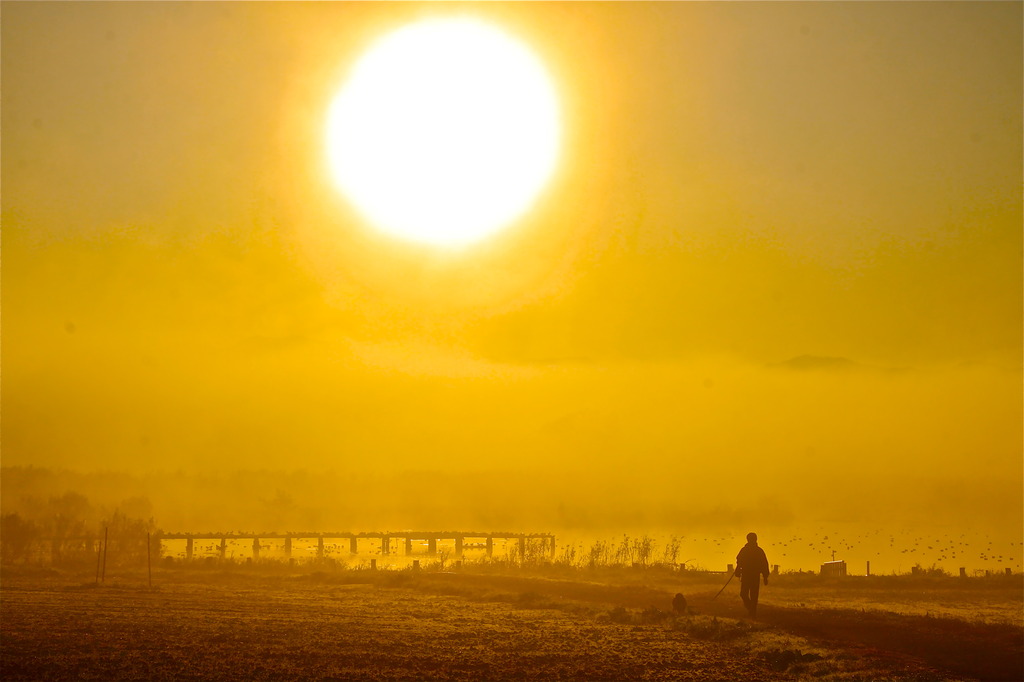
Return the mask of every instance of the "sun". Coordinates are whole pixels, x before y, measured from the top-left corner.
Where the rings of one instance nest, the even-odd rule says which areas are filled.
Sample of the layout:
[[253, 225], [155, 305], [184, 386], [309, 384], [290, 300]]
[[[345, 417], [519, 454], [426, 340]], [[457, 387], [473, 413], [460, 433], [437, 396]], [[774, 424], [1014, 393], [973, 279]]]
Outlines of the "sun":
[[411, 240], [453, 247], [478, 241], [517, 220], [529, 209], [554, 172], [559, 157], [560, 113], [554, 85], [544, 65], [526, 45], [494, 26], [469, 17], [422, 20], [385, 35], [359, 59], [328, 110], [326, 129], [326, 152], [331, 172], [340, 190], [362, 215], [383, 231]]

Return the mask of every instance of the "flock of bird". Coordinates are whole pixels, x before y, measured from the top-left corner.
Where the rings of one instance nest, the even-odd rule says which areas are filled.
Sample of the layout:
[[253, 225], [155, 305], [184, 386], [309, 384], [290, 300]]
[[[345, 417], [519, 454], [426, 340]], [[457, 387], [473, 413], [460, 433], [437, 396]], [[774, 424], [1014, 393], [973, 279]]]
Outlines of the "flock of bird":
[[809, 536], [794, 535], [782, 540], [767, 543], [767, 548], [773, 549], [784, 560], [792, 555], [803, 560], [809, 555], [816, 554], [825, 560], [838, 559], [879, 560], [900, 565], [904, 559], [910, 564], [951, 566], [955, 563], [970, 566], [980, 563], [983, 568], [1008, 567], [1020, 570], [1022, 565], [1024, 544], [1018, 542], [998, 543], [988, 535], [970, 537], [966, 534], [945, 534], [925, 535], [918, 533], [876, 531], [846, 536], [833, 533]]

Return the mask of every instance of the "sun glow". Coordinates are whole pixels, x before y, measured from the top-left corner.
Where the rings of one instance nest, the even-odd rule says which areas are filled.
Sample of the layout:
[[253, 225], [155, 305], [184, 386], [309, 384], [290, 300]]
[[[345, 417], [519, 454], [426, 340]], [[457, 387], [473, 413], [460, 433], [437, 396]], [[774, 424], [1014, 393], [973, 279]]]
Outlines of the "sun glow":
[[454, 246], [476, 241], [508, 225], [527, 211], [553, 173], [557, 160], [560, 134], [559, 109], [554, 87], [543, 65], [523, 44], [492, 26], [473, 19], [434, 19], [411, 24], [384, 37], [361, 58], [329, 109], [327, 125], [327, 153], [333, 177], [344, 194], [367, 219], [385, 231], [411, 240]]

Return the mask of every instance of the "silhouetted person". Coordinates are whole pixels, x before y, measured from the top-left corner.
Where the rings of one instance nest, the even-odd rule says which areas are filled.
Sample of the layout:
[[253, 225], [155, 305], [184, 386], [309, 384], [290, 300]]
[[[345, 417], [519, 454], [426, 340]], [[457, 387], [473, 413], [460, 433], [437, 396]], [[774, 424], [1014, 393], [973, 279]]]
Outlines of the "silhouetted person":
[[769, 565], [765, 553], [757, 544], [757, 535], [752, 532], [746, 535], [747, 543], [739, 552], [736, 559], [736, 568], [735, 575], [741, 578], [741, 598], [751, 617], [755, 617], [756, 613], [761, 576], [763, 575], [764, 584], [768, 585]]
[[677, 593], [673, 599], [672, 603], [673, 609], [676, 614], [683, 615], [687, 613], [687, 603], [685, 597], [681, 593]]

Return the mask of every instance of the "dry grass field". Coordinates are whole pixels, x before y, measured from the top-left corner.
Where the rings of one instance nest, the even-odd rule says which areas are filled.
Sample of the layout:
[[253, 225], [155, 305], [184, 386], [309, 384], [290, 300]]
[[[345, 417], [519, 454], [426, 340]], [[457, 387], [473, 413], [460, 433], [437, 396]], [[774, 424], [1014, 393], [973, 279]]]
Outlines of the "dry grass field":
[[[784, 575], [764, 590], [758, 621], [743, 619], [733, 586], [713, 602], [720, 576], [673, 577], [650, 571], [562, 575], [468, 568], [460, 573], [235, 569], [225, 570], [159, 570], [150, 590], [143, 575], [110, 576], [98, 587], [88, 574], [10, 568], [3, 574], [1, 675], [4, 680], [161, 680], [165, 679], [456, 680], [768, 680], [827, 679], [904, 680], [1019, 679], [1023, 671], [1020, 578], [958, 586], [954, 580], [872, 586], [845, 581], [832, 585]], [[676, 591], [686, 594], [694, 614], [675, 616], [669, 602]], [[961, 604], [957, 617], [930, 614], [931, 603]], [[898, 593], [902, 599], [893, 610], [884, 607]], [[980, 604], [979, 617], [972, 617], [970, 603]], [[904, 608], [916, 600], [917, 610]]]

